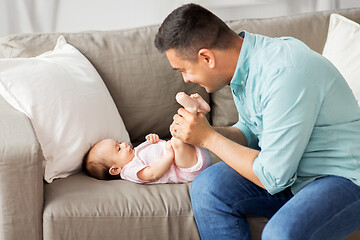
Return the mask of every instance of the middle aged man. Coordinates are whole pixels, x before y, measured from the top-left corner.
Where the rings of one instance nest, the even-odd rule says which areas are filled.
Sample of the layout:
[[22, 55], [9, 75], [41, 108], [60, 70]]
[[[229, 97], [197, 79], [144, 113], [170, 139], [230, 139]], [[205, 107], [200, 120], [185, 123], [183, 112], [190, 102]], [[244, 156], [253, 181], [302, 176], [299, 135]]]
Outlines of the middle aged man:
[[245, 215], [253, 215], [271, 218], [263, 232], [262, 239], [343, 239], [360, 228], [360, 111], [355, 98], [342, 76], [330, 62], [310, 49], [300, 41], [293, 38], [271, 38], [242, 31], [239, 35], [234, 32], [221, 20], [213, 14], [199, 5], [187, 4], [173, 11], [163, 22], [155, 39], [155, 45], [161, 52], [165, 52], [168, 59], [173, 68], [181, 72], [185, 82], [193, 82], [201, 85], [209, 92], [215, 92], [229, 83], [239, 115], [239, 121], [234, 126], [224, 127], [211, 127], [202, 113], [194, 115], [180, 108], [170, 128], [172, 135], [182, 141], [209, 149], [224, 161], [210, 167], [199, 175], [191, 185], [191, 197], [195, 218], [202, 239], [251, 239]]

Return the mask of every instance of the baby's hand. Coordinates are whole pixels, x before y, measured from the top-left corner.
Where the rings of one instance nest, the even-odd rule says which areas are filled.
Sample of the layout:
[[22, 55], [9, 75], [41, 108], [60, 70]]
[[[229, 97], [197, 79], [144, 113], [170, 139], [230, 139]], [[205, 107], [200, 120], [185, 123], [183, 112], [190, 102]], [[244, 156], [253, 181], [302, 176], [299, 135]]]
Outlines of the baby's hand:
[[158, 142], [159, 142], [159, 136], [156, 134], [149, 134], [145, 137], [146, 139], [149, 143], [154, 144]]

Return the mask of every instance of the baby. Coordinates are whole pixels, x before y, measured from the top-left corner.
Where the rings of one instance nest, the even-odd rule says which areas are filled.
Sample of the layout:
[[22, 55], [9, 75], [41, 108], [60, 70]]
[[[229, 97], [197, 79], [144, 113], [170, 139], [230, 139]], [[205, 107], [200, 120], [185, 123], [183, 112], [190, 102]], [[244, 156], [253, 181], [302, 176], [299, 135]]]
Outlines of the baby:
[[[198, 146], [189, 145], [174, 137], [168, 141], [160, 140], [158, 135], [154, 134], [150, 134], [146, 136], [146, 141], [133, 149], [130, 145], [111, 139], [105, 139], [98, 142], [92, 147], [84, 158], [84, 170], [91, 176], [103, 180], [120, 178], [137, 183], [146, 183], [150, 184], [159, 183], [177, 183], [190, 182], [203, 170], [211, 164], [211, 158], [207, 150]], [[206, 113], [210, 111], [210, 107], [202, 97], [198, 94], [193, 94], [190, 96], [180, 91], [176, 96], [177, 102], [190, 112], [195, 114], [199, 111]]]

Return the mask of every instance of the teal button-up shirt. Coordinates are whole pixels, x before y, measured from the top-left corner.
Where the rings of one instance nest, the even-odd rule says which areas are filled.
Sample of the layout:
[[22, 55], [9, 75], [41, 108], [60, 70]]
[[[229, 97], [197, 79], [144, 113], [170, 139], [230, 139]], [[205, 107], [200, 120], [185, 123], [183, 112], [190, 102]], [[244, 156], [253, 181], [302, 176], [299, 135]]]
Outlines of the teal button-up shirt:
[[330, 175], [344, 176], [360, 186], [360, 110], [356, 100], [351, 90], [342, 76], [332, 64], [319, 54], [313, 51], [300, 41], [291, 37], [271, 38], [246, 32], [242, 32], [244, 39], [234, 76], [230, 83], [234, 99], [239, 115], [239, 120], [234, 126], [241, 130], [245, 137], [249, 147], [261, 149], [253, 165], [253, 170], [269, 193], [274, 194], [281, 191], [290, 186], [294, 194], [307, 184], [319, 177]]

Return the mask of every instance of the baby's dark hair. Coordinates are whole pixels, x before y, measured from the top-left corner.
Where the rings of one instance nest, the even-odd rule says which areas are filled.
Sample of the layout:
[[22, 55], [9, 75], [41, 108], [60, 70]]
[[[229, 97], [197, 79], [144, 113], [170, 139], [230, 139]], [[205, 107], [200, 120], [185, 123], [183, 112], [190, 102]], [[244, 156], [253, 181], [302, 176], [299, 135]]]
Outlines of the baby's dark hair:
[[82, 168], [85, 173], [91, 177], [93, 177], [99, 180], [109, 180], [120, 179], [120, 175], [111, 175], [109, 172], [109, 168], [110, 170], [111, 166], [110, 162], [105, 159], [102, 158], [98, 159], [100, 158], [95, 159], [92, 155], [92, 153], [96, 147], [97, 143], [88, 150], [88, 152], [83, 156]]

